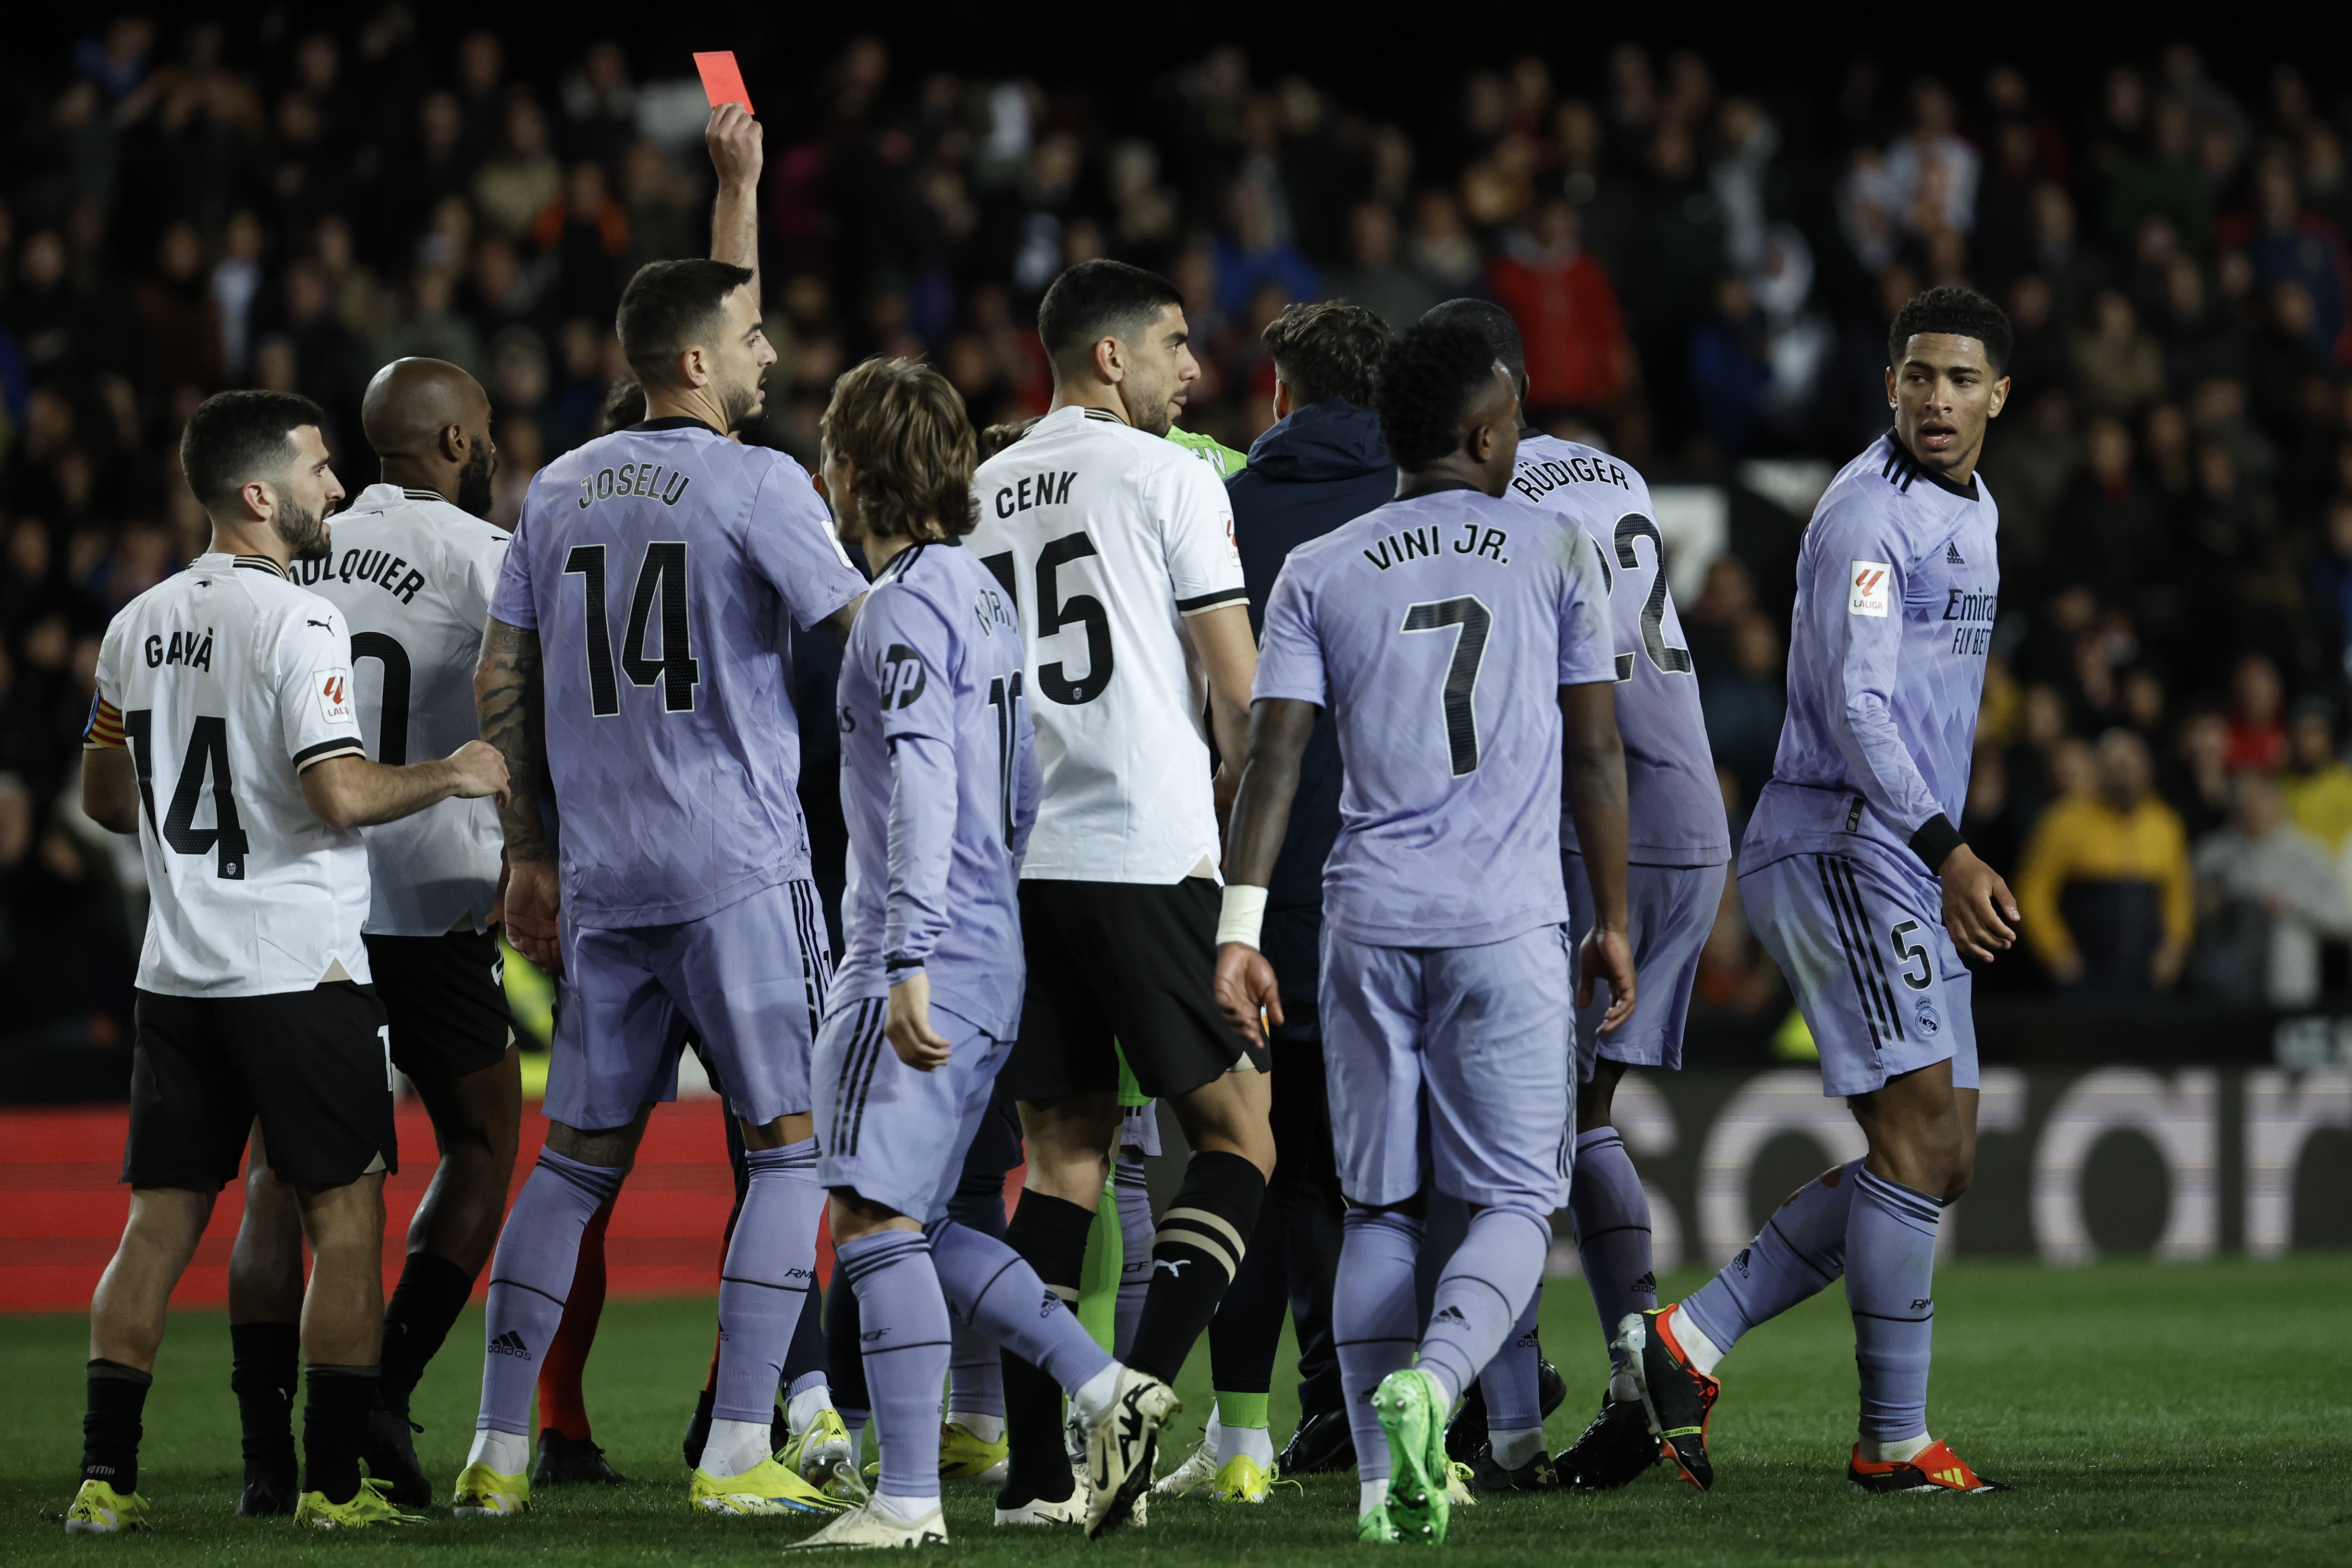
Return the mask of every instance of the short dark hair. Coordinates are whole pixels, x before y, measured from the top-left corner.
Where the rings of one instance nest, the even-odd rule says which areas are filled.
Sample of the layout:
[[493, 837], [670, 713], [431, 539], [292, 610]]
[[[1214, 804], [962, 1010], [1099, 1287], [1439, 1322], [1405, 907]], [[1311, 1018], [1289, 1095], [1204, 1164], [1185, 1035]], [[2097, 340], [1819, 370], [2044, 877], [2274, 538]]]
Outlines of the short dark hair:
[[1929, 289], [1913, 297], [1896, 312], [1888, 333], [1888, 365], [1901, 364], [1910, 337], [1922, 333], [1948, 334], [1979, 340], [1996, 375], [2003, 374], [2013, 352], [2013, 331], [2008, 316], [1997, 303], [1981, 293], [1963, 287], [1945, 286]]
[[1463, 414], [1489, 386], [1497, 358], [1486, 333], [1474, 323], [1458, 316], [1433, 320], [1425, 317], [1406, 331], [1389, 352], [1381, 372], [1379, 409], [1384, 440], [1398, 468], [1421, 468], [1455, 450], [1460, 443]]
[[646, 398], [643, 386], [634, 374], [617, 378], [608, 389], [600, 412], [598, 435], [606, 435], [642, 422], [646, 416]]
[[325, 416], [319, 404], [295, 394], [257, 389], [222, 392], [206, 398], [190, 417], [179, 442], [181, 468], [194, 495], [205, 508], [226, 507], [246, 483], [256, 479], [277, 479], [293, 457], [289, 437], [302, 426], [324, 427]]
[[1104, 336], [1129, 337], [1168, 307], [1183, 308], [1183, 296], [1167, 279], [1147, 270], [1116, 260], [1098, 258], [1079, 263], [1062, 273], [1046, 292], [1038, 309], [1038, 333], [1049, 355], [1056, 359], [1072, 349], [1090, 345]]
[[1421, 320], [1466, 322], [1484, 333], [1493, 355], [1517, 381], [1525, 381], [1527, 374], [1522, 336], [1514, 318], [1502, 307], [1487, 300], [1458, 297], [1432, 307]]
[[616, 316], [616, 329], [625, 356], [643, 384], [668, 385], [675, 380], [674, 362], [716, 318], [727, 295], [753, 279], [751, 270], [707, 258], [654, 261], [640, 268], [625, 289]]
[[908, 358], [866, 359], [837, 379], [820, 424], [822, 440], [830, 453], [846, 459], [856, 468], [856, 490], [850, 499], [869, 532], [917, 540], [929, 537], [924, 524], [935, 521], [945, 538], [959, 538], [971, 531], [979, 520], [971, 483], [977, 458], [976, 437], [961, 395], [938, 370]]
[[1370, 310], [1339, 300], [1287, 306], [1262, 332], [1262, 341], [1281, 379], [1290, 386], [1295, 402], [1303, 405], [1340, 397], [1358, 406], [1370, 409], [1377, 401], [1379, 368], [1392, 339], [1383, 321]]

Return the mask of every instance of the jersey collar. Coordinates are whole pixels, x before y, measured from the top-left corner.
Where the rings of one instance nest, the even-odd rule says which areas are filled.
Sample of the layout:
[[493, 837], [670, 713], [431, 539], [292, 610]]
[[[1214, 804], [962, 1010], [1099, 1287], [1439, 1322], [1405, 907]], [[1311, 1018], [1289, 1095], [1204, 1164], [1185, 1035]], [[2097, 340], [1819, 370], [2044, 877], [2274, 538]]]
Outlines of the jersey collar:
[[1914, 479], [1923, 478], [1950, 494], [1970, 501], [1979, 500], [1979, 491], [1973, 471], [1966, 487], [1959, 485], [1921, 466], [1895, 431], [1889, 431], [1887, 438], [1891, 453], [1882, 469], [1882, 476], [1906, 493]]
[[223, 552], [207, 552], [192, 559], [189, 563], [191, 569], [226, 563], [235, 568], [264, 572], [283, 580], [291, 581], [289, 572], [272, 558], [263, 555], [239, 553], [233, 555]]
[[646, 419], [627, 427], [632, 433], [650, 433], [698, 427], [724, 439], [724, 434], [704, 421], [685, 415]]

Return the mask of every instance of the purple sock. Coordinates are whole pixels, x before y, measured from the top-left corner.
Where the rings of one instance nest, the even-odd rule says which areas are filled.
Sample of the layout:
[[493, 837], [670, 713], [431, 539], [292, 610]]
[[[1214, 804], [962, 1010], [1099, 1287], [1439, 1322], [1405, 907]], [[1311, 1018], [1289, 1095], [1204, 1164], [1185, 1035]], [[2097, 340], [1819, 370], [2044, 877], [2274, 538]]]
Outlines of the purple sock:
[[1623, 1317], [1656, 1306], [1656, 1285], [1652, 1260], [1652, 1226], [1646, 1194], [1617, 1129], [1605, 1125], [1578, 1136], [1569, 1207], [1576, 1228], [1581, 1265], [1613, 1363], [1618, 1359], [1612, 1342]]
[[1422, 1221], [1396, 1212], [1349, 1207], [1344, 1215], [1342, 1245], [1336, 1277], [1331, 1324], [1361, 1482], [1387, 1480], [1391, 1466], [1371, 1397], [1383, 1377], [1412, 1363], [1418, 1312], [1413, 1272], [1424, 1230]]
[[993, 1416], [1002, 1421], [1005, 1414], [1000, 1347], [988, 1333], [966, 1322], [952, 1328], [948, 1409], [954, 1412]]
[[721, 1344], [713, 1415], [717, 1419], [766, 1423], [772, 1418], [783, 1363], [814, 1271], [817, 1233], [827, 1194], [816, 1182], [817, 1147], [814, 1137], [780, 1148], [745, 1151], [750, 1184], [722, 1270], [719, 1306]]
[[1752, 1243], [1679, 1306], [1718, 1349], [1727, 1352], [1747, 1331], [1818, 1293], [1844, 1274], [1850, 1211], [1863, 1162], [1858, 1160], [1830, 1171], [1795, 1191], [1768, 1220]]
[[486, 1315], [487, 1351], [477, 1428], [527, 1436], [540, 1362], [555, 1335], [574, 1274], [582, 1235], [590, 1217], [621, 1186], [625, 1170], [582, 1163], [544, 1149], [507, 1217], [492, 1263]]
[[1854, 1321], [1861, 1397], [1860, 1436], [1872, 1441], [1896, 1441], [1926, 1433], [1926, 1403], [1932, 1350], [1932, 1274], [1942, 1202], [1865, 1171], [1858, 1173], [1848, 1227], [1846, 1289]]
[[887, 1228], [842, 1244], [836, 1251], [840, 1265], [857, 1298], [860, 1312], [863, 1363], [880, 1448], [879, 1490], [902, 1498], [937, 1497], [942, 1383], [950, 1361], [950, 1335], [947, 1307], [926, 1241], [919, 1233]]
[[1130, 1350], [1154, 1271], [1152, 1254], [1155, 1231], [1144, 1161], [1122, 1150], [1114, 1167], [1114, 1184], [1122, 1237], [1122, 1270], [1115, 1308], [1114, 1354], [1123, 1360]]
[[950, 1220], [940, 1220], [928, 1228], [934, 1264], [951, 1317], [982, 1331], [1003, 1349], [1030, 1363], [1066, 1391], [1075, 1391], [1112, 1363], [1112, 1357], [1092, 1340], [1072, 1311], [1044, 1284], [1033, 1267], [1006, 1243]]
[[1501, 1346], [1537, 1288], [1552, 1238], [1548, 1218], [1525, 1208], [1489, 1207], [1474, 1214], [1463, 1240], [1441, 1274], [1433, 1295], [1431, 1320], [1420, 1343], [1419, 1364], [1438, 1378], [1451, 1405]]
[[1541, 1296], [1540, 1280], [1502, 1347], [1488, 1362], [1477, 1380], [1486, 1405], [1488, 1431], [1520, 1431], [1542, 1426], [1539, 1383], [1538, 1321]]

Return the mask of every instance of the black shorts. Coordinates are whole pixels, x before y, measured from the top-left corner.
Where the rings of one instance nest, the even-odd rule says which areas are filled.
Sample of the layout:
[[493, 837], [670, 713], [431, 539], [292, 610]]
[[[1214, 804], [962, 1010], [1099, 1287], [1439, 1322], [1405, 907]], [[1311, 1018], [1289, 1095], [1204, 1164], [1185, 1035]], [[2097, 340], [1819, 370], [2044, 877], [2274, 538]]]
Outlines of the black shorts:
[[247, 997], [191, 998], [138, 991], [135, 999], [136, 1035], [130, 1126], [121, 1180], [135, 1186], [215, 1192], [236, 1176], [252, 1122], [259, 1116], [272, 1170], [289, 1184], [321, 1187], [341, 1187], [369, 1173], [396, 1171], [397, 1156], [384, 1010], [372, 987], [331, 981], [310, 991]]
[[1022, 881], [1019, 893], [1028, 977], [1019, 1037], [999, 1079], [1003, 1093], [1033, 1103], [1083, 1090], [1117, 1090], [1119, 1056], [1122, 1051], [1142, 1092], [1156, 1099], [1187, 1093], [1230, 1071], [1246, 1054], [1260, 1071], [1269, 1066], [1264, 1047], [1250, 1047], [1232, 1030], [1214, 1003], [1215, 933], [1222, 891], [1210, 878], [1187, 878], [1172, 885], [1034, 879]]
[[458, 931], [433, 937], [365, 936], [370, 965], [391, 1026], [391, 1059], [410, 1079], [451, 1080], [499, 1065], [512, 1038], [512, 1020], [502, 984], [502, 959], [496, 932]]

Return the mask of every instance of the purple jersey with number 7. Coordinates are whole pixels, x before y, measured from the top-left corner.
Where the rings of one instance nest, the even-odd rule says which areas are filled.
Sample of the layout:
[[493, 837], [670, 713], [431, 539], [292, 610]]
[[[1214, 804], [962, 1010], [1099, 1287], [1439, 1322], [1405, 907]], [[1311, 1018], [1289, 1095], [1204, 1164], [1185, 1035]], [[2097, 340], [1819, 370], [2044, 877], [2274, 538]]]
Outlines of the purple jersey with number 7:
[[1360, 942], [1406, 947], [1461, 947], [1494, 942], [1569, 916], [1559, 858], [1563, 729], [1557, 687], [1614, 680], [1605, 589], [1582, 531], [1466, 488], [1389, 503], [1292, 551], [1268, 603], [1253, 698], [1311, 701], [1333, 713], [1346, 771], [1341, 830], [1324, 870], [1326, 926]]
[[864, 592], [866, 583], [840, 550], [806, 471], [781, 451], [738, 445], [693, 419], [658, 419], [589, 442], [550, 463], [532, 481], [489, 608], [494, 619], [538, 632], [544, 676], [547, 765], [562, 813], [561, 886], [568, 914], [583, 927], [609, 929], [696, 921], [772, 886], [810, 875], [806, 833], [798, 802], [799, 732], [790, 697], [789, 626], [811, 627]]

